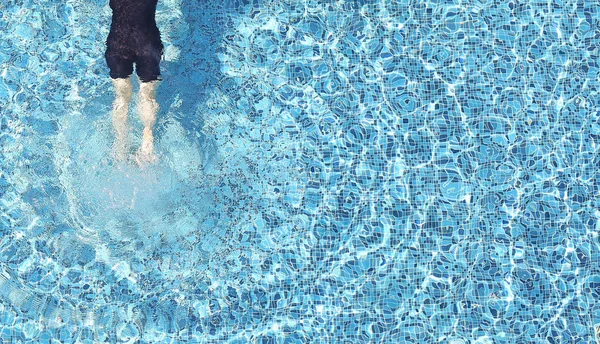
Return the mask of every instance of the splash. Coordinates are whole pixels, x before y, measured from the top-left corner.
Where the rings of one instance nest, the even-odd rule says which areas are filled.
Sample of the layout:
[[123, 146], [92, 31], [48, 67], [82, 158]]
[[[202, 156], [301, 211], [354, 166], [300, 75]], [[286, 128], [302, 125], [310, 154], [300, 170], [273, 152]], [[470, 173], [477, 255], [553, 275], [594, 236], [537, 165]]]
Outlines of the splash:
[[[138, 252], [151, 250], [161, 242], [170, 242], [192, 234], [209, 210], [212, 202], [204, 172], [207, 154], [197, 143], [188, 140], [182, 127], [176, 121], [167, 121], [156, 143], [160, 157], [158, 163], [142, 167], [132, 162], [117, 162], [112, 157], [113, 134], [109, 117], [92, 120], [76, 112], [62, 119], [62, 131], [57, 137], [56, 162], [61, 168], [61, 181], [69, 200], [71, 216], [82, 230], [79, 234], [83, 239], [103, 246], [109, 243], [120, 251], [111, 254], [121, 255], [125, 252]], [[140, 131], [133, 129], [133, 135]], [[139, 136], [133, 139], [139, 143]]]

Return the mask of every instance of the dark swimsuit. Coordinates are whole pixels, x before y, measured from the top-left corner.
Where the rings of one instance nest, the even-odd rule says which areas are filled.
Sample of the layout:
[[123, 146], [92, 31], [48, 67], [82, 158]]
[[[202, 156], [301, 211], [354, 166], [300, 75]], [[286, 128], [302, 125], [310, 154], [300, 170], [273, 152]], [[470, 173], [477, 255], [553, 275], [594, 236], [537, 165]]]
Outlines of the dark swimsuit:
[[110, 0], [109, 4], [113, 12], [111, 28], [107, 41], [107, 49], [105, 55], [110, 72], [110, 78], [128, 78], [133, 73], [133, 64], [136, 63], [136, 72], [142, 82], [148, 82], [160, 79], [160, 70], [159, 65], [163, 50], [163, 45], [160, 38], [160, 33], [155, 21], [155, 13], [158, 0]]

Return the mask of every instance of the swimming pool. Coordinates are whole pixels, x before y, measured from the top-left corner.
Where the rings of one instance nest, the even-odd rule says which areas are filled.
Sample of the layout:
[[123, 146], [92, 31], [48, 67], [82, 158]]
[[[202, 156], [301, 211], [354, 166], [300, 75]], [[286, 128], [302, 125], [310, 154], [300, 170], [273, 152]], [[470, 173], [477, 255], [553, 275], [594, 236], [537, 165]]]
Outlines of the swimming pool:
[[110, 112], [113, 92], [102, 53], [111, 18], [107, 0], [61, 1], [8, 0], [0, 5], [0, 337], [6, 342], [37, 342], [364, 343], [595, 343], [595, 329], [600, 326], [599, 193], [600, 88], [598, 64], [600, 40], [598, 4], [592, 1], [332, 1], [298, 0], [159, 1], [157, 19], [166, 48], [158, 97], [161, 108], [155, 133], [160, 162], [147, 168], [112, 161]]

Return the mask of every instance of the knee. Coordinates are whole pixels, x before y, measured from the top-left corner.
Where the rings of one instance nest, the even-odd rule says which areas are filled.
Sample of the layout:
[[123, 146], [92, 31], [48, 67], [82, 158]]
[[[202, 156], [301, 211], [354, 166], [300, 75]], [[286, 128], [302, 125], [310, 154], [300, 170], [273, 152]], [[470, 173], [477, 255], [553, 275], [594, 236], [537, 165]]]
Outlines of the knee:
[[123, 98], [128, 101], [131, 99], [132, 95], [132, 86], [130, 78], [115, 78], [117, 79], [112, 79], [116, 94], [118, 98]]
[[149, 82], [141, 82], [140, 85], [140, 96], [145, 100], [150, 100], [154, 101], [155, 99], [155, 93], [156, 89], [158, 86], [158, 81], [153, 81]]

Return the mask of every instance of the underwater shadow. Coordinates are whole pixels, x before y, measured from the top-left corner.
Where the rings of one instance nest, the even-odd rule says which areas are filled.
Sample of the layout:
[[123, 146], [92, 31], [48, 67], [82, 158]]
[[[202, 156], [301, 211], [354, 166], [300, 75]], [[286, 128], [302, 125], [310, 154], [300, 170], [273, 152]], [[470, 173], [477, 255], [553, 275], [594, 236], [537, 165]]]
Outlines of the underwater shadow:
[[187, 26], [186, 34], [181, 34], [172, 41], [179, 56], [170, 61], [163, 61], [161, 67], [163, 80], [156, 96], [161, 108], [155, 131], [159, 137], [164, 134], [169, 121], [177, 121], [184, 130], [186, 139], [190, 142], [196, 144], [205, 156], [217, 155], [217, 150], [213, 141], [202, 132], [207, 111], [206, 103], [211, 93], [225, 77], [221, 71], [221, 64], [217, 55], [225, 30], [232, 25], [236, 7], [240, 4], [236, 0], [211, 3], [203, 1], [195, 2], [183, 1], [181, 5], [182, 18]]

